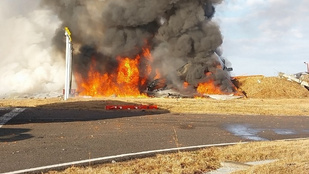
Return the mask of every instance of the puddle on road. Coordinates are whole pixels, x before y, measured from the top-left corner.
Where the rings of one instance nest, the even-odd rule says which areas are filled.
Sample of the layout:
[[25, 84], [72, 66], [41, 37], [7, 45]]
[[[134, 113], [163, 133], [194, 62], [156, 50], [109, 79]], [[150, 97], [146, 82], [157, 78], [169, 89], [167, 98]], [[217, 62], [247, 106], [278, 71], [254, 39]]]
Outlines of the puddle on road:
[[283, 135], [292, 135], [296, 134], [296, 131], [288, 129], [272, 129], [276, 134]]
[[226, 126], [226, 129], [233, 134], [239, 137], [250, 140], [258, 141], [269, 140], [265, 138], [259, 136], [259, 132], [260, 133], [267, 130], [273, 131], [275, 133], [279, 135], [293, 135], [297, 133], [295, 130], [287, 129], [270, 129], [256, 128], [252, 128], [250, 125], [246, 124], [234, 124]]
[[309, 129], [305, 129], [307, 130], [303, 130], [303, 132], [308, 133], [309, 133]]
[[234, 125], [229, 125], [227, 126], [227, 130], [235, 135], [246, 139], [258, 141], [267, 140], [267, 139], [260, 137], [257, 134], [262, 131], [262, 129], [258, 129], [250, 128], [249, 125], [240, 124], [236, 124]]

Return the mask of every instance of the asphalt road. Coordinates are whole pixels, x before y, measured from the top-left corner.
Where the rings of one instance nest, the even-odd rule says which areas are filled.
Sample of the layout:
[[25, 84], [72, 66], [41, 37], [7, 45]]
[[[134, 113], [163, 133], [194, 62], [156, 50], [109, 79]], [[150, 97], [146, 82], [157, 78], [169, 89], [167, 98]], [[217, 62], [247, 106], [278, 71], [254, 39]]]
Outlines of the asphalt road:
[[[43, 166], [68, 162], [115, 155], [136, 152], [160, 149], [189, 146], [223, 143], [246, 141], [267, 140], [273, 140], [297, 138], [305, 138], [309, 137], [309, 117], [300, 117], [253, 116], [221, 115], [175, 114], [164, 112], [124, 111], [94, 111], [72, 110], [53, 110], [33, 108], [28, 108], [10, 120], [0, 128], [0, 173]], [[12, 109], [0, 109], [0, 119], [12, 111]]]

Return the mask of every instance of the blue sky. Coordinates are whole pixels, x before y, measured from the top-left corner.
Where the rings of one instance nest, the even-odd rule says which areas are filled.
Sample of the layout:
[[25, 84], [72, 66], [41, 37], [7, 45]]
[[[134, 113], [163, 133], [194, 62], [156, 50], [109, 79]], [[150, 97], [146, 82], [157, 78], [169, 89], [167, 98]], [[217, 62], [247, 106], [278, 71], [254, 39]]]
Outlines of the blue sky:
[[223, 56], [227, 58], [232, 64], [234, 69], [233, 75], [249, 75], [260, 74], [268, 76], [277, 76], [278, 72], [283, 72], [291, 74], [306, 71], [305, 61], [309, 62], [309, 0], [303, 0], [296, 1], [286, 0], [225, 0], [222, 4], [217, 5], [215, 19], [220, 27], [224, 38], [224, 42], [222, 46], [223, 50]]

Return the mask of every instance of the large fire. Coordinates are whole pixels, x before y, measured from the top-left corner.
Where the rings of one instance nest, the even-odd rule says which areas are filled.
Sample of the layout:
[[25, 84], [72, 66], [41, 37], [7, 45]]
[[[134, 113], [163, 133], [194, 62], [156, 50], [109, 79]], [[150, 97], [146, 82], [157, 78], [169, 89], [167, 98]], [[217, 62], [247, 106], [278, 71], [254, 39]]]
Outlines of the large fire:
[[223, 92], [219, 89], [221, 88], [215, 85], [213, 80], [208, 81], [210, 82], [200, 83], [197, 88], [197, 92], [200, 94], [223, 94]]
[[117, 58], [118, 64], [117, 72], [110, 74], [106, 73], [102, 74], [94, 68], [97, 67], [95, 59], [92, 59], [92, 63], [86, 78], [82, 78], [80, 74], [76, 73], [75, 76], [77, 84], [77, 92], [82, 96], [91, 96], [95, 97], [110, 96], [115, 95], [121, 97], [137, 97], [146, 96], [145, 94], [141, 93], [141, 89], [147, 85], [148, 80], [150, 74], [152, 70], [149, 64], [144, 65], [145, 70], [141, 71], [139, 67], [141, 63], [141, 59], [146, 59], [148, 64], [152, 60], [150, 52], [148, 48], [146, 48], [141, 55], [137, 55], [134, 59], [119, 57]]
[[[122, 57], [117, 57], [118, 65], [117, 71], [111, 74], [107, 73], [100, 73], [97, 69], [96, 71], [97, 63], [93, 57], [90, 68], [88, 72], [87, 77], [82, 77], [81, 74], [75, 73], [75, 76], [77, 84], [77, 91], [81, 96], [104, 97], [112, 96], [127, 97], [147, 97], [147, 94], [142, 92], [146, 90], [148, 83], [156, 79], [162, 79], [165, 84], [165, 80], [161, 76], [157, 69], [153, 70], [151, 66], [152, 61], [152, 57], [149, 49], [145, 48], [142, 53], [134, 58]], [[227, 94], [220, 90], [220, 86], [214, 84], [214, 80], [210, 80], [204, 83], [200, 83], [196, 89], [198, 94]], [[183, 88], [185, 89], [190, 85], [185, 81]], [[153, 77], [149, 77], [155, 72]], [[206, 76], [212, 75], [206, 73]]]
[[[198, 93], [203, 95], [204, 94], [211, 94], [209, 95], [218, 94], [231, 94], [227, 92], [221, 90], [220, 85], [216, 85], [215, 81], [211, 78], [208, 78], [210, 79], [206, 82], [198, 84], [197, 91]], [[233, 86], [235, 91], [234, 94], [237, 95], [238, 95], [238, 93], [235, 86], [230, 81], [231, 85], [232, 86]], [[205, 74], [207, 78], [208, 77], [212, 76], [212, 73], [210, 72], [208, 72]], [[217, 68], [222, 68], [221, 65], [218, 65]]]

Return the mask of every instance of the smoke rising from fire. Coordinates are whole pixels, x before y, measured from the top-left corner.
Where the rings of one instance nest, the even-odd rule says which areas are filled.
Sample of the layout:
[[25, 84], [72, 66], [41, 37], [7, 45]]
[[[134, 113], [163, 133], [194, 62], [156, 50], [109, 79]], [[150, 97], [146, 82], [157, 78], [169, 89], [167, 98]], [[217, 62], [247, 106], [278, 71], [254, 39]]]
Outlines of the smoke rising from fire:
[[159, 0], [155, 1], [149, 0], [104, 0], [98, 1], [64, 0], [53, 1], [47, 0], [42, 0], [42, 6], [53, 10], [62, 22], [62, 24], [53, 40], [60, 53], [63, 52], [64, 45], [62, 28], [68, 26], [73, 32], [75, 70], [82, 74], [86, 77], [89, 70], [92, 58], [98, 62], [96, 69], [104, 73], [113, 72], [117, 65], [116, 58], [120, 56], [134, 58], [137, 54], [141, 53], [144, 47], [150, 47], [152, 55], [154, 59], [152, 66], [160, 70], [162, 76], [175, 85], [180, 87], [184, 80], [194, 86], [210, 80], [214, 81], [215, 85], [221, 87], [222, 91], [229, 92], [233, 91], [229, 78], [228, 72], [224, 71], [218, 60], [218, 49], [222, 43], [222, 37], [218, 25], [211, 21], [211, 19], [215, 12], [214, 5], [220, 4], [223, 0]]
[[10, 97], [19, 96], [22, 94], [31, 94], [50, 92], [56, 91], [62, 88], [64, 80], [64, 62], [62, 57], [52, 54], [50, 41], [53, 37], [55, 31], [59, 24], [57, 18], [48, 10], [37, 9], [39, 4], [37, 0], [29, 1], [22, 1], [0, 0], [0, 21], [1, 25], [0, 30], [1, 35], [0, 48], [0, 85], [0, 97]]

